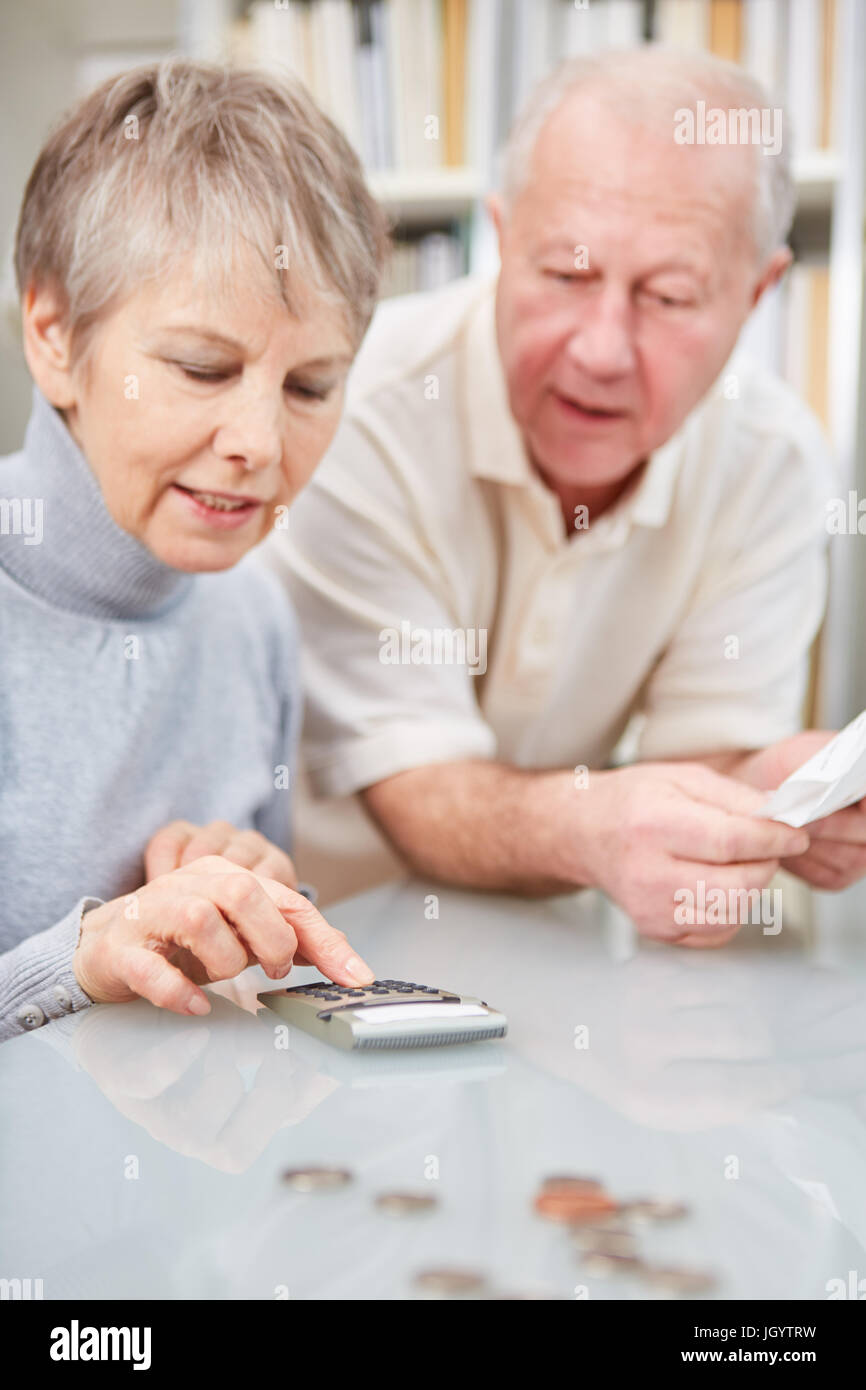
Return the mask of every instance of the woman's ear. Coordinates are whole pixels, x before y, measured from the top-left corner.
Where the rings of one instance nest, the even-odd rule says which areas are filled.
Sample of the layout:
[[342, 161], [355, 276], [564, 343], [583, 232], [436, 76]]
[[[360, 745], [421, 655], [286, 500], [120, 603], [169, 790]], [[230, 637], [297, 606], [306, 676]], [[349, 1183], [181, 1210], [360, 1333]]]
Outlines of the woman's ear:
[[60, 409], [71, 407], [75, 403], [71, 366], [71, 335], [66, 323], [65, 308], [60, 295], [50, 286], [37, 287], [31, 284], [25, 292], [22, 302], [22, 330], [25, 357], [32, 376], [42, 393], [51, 404]]

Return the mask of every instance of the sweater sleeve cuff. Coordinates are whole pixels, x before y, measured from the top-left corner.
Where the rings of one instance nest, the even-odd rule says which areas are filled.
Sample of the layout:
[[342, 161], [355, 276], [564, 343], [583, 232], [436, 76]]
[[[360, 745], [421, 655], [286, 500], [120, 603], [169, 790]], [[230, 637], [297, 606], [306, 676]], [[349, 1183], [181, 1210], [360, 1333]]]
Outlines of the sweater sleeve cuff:
[[37, 1028], [48, 1022], [89, 1007], [93, 1002], [80, 987], [72, 966], [72, 958], [78, 945], [83, 912], [102, 905], [102, 899], [84, 896], [56, 925], [23, 941], [0, 957], [0, 1042]]

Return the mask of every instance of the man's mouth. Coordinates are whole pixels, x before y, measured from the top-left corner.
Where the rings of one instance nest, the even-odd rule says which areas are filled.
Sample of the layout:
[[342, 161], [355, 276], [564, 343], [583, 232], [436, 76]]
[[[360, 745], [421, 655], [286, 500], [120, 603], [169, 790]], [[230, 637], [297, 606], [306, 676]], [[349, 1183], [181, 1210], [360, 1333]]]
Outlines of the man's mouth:
[[554, 394], [558, 400], [564, 407], [582, 417], [604, 421], [615, 421], [625, 418], [628, 412], [623, 409], [605, 406], [567, 396], [555, 390]]

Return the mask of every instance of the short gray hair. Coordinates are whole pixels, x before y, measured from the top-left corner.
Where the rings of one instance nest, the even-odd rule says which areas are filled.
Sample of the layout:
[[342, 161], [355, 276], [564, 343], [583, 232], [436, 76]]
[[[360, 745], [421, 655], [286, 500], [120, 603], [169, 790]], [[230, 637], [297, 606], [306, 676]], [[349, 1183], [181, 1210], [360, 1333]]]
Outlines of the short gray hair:
[[175, 57], [131, 69], [101, 84], [65, 117], [44, 145], [28, 181], [19, 218], [14, 257], [20, 295], [32, 284], [52, 283], [63, 295], [76, 358], [85, 356], [91, 328], [144, 279], [161, 275], [183, 256], [192, 258], [191, 274], [222, 277], [222, 284], [237, 288], [238, 252], [252, 252], [291, 313], [307, 285], [339, 304], [354, 342], [359, 343], [375, 307], [388, 238], [384, 214], [367, 189], [358, 157], [334, 124], [320, 111], [301, 82], [258, 71], [200, 63]]
[[584, 89], [622, 119], [654, 127], [673, 136], [674, 111], [692, 106], [699, 98], [732, 109], [773, 107], [782, 111], [782, 138], [780, 152], [764, 157], [755, 146], [753, 153], [755, 251], [762, 262], [785, 243], [793, 218], [797, 198], [790, 163], [789, 122], [779, 101], [774, 100], [761, 83], [737, 65], [708, 54], [649, 44], [637, 48], [569, 59], [561, 63], [536, 86], [512, 128], [502, 156], [502, 190], [507, 205], [511, 204], [528, 178], [536, 143], [545, 123], [567, 98]]

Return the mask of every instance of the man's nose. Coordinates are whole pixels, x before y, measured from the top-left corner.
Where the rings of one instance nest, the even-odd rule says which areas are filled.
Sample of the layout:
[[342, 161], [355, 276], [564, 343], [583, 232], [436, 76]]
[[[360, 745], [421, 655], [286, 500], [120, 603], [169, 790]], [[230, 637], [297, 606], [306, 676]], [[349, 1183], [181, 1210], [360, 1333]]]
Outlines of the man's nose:
[[279, 422], [279, 407], [259, 397], [233, 402], [228, 417], [219, 428], [214, 440], [215, 451], [222, 457], [238, 464], [247, 471], [259, 471], [279, 464], [282, 456], [282, 440]]
[[567, 346], [568, 355], [576, 366], [592, 376], [601, 378], [626, 376], [635, 366], [635, 353], [631, 320], [631, 307], [627, 296], [611, 289], [586, 296], [580, 307], [579, 318]]

